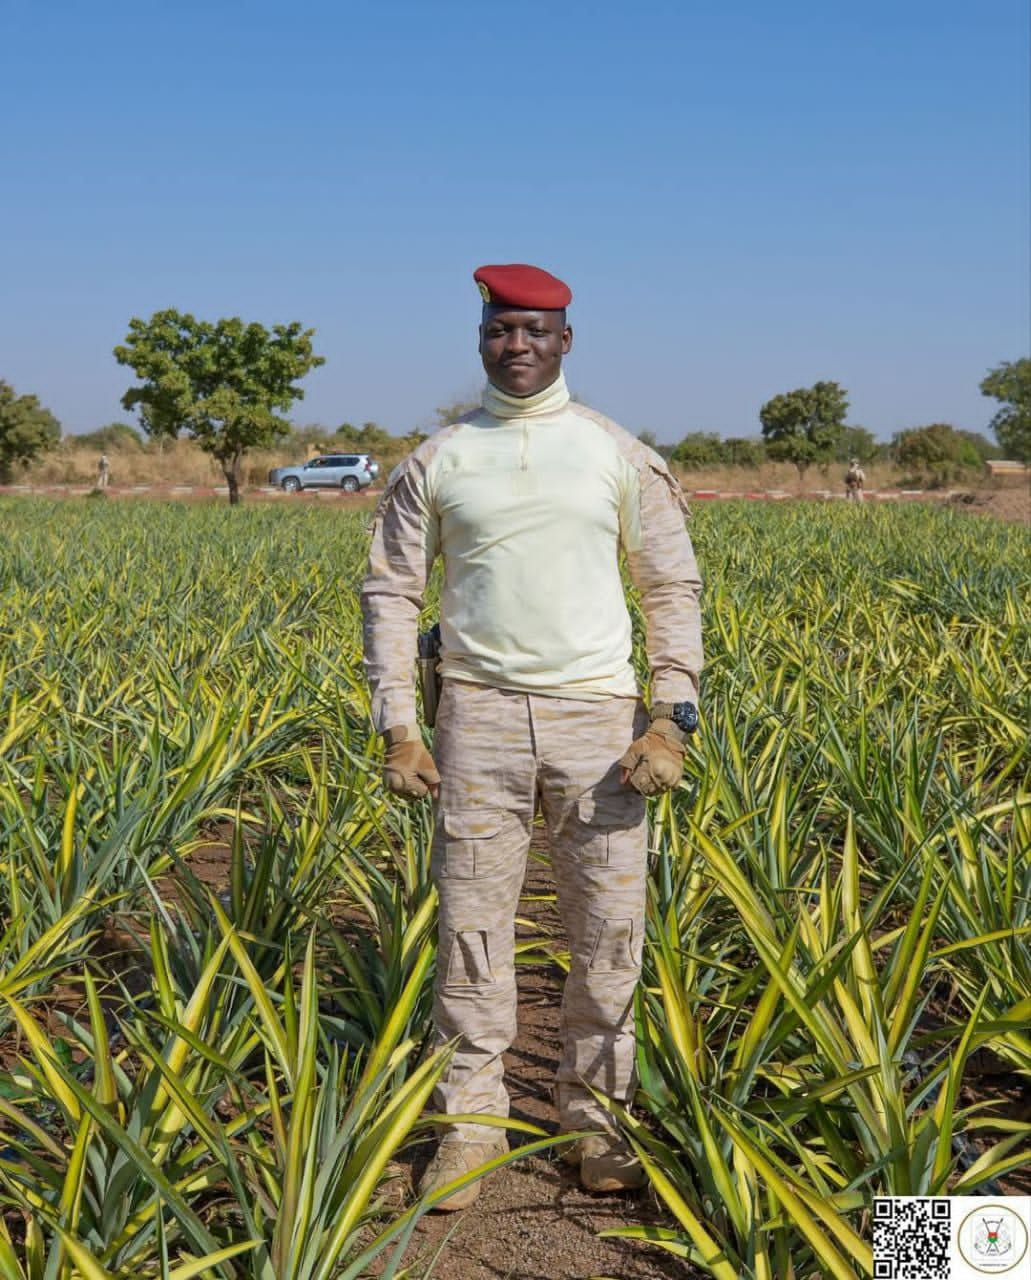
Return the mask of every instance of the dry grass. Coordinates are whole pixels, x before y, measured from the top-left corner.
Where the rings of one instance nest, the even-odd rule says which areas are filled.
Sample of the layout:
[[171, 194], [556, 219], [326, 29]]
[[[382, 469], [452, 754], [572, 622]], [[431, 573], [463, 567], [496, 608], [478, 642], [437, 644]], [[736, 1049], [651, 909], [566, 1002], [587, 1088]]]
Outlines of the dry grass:
[[[780, 491], [791, 495], [822, 492], [843, 493], [846, 464], [836, 463], [826, 468], [810, 467], [800, 484], [796, 468], [788, 463], [767, 462], [758, 467], [738, 467], [726, 466], [687, 470], [675, 465], [673, 469], [687, 490], [713, 489], [720, 491]], [[905, 473], [889, 462], [864, 463], [867, 490], [874, 491], [910, 487]], [[997, 488], [1000, 483], [977, 471], [973, 471], [947, 488], [975, 490], [985, 488]]]
[[[225, 483], [219, 464], [192, 442], [183, 439], [159, 448], [155, 443], [107, 450], [110, 466], [110, 484], [116, 487], [128, 485], [188, 485], [205, 486]], [[58, 448], [16, 478], [20, 481], [37, 484], [91, 484], [96, 478], [100, 449], [79, 446], [72, 437], [64, 440]], [[243, 482], [246, 488], [266, 484], [268, 471], [273, 467], [303, 461], [319, 451], [300, 447], [285, 447], [272, 450], [255, 450], [244, 458]], [[381, 475], [385, 476], [402, 456], [401, 452], [377, 451], [375, 456], [381, 465]], [[334, 443], [333, 450], [348, 451]]]
[[[159, 447], [155, 444], [108, 450], [111, 484], [116, 487], [147, 484], [205, 486], [224, 483], [218, 464], [190, 441], [182, 440]], [[722, 466], [693, 470], [673, 467], [686, 490], [715, 490], [719, 492], [781, 491], [793, 495], [843, 491], [844, 464], [834, 464], [825, 469], [811, 467], [800, 484], [796, 469], [790, 464], [769, 462], [755, 468]], [[84, 485], [95, 481], [100, 450], [79, 446], [72, 437], [17, 479], [30, 483]], [[247, 455], [244, 464], [244, 486], [252, 487], [264, 485], [271, 467], [302, 461], [318, 450], [284, 447], [272, 450], [257, 450]], [[906, 485], [906, 475], [890, 463], [869, 463], [865, 468], [869, 491], [896, 489]], [[1012, 483], [972, 472], [949, 488], [988, 491], [1013, 487]], [[403, 448], [375, 452], [382, 480], [404, 455]]]

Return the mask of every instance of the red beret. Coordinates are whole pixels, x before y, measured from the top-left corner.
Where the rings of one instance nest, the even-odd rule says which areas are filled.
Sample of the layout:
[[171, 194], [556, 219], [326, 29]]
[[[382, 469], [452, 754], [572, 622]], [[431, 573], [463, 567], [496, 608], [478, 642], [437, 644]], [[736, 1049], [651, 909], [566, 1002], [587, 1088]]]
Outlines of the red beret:
[[474, 273], [474, 279], [477, 283], [484, 302], [536, 310], [558, 310], [566, 307], [572, 301], [572, 292], [565, 283], [541, 268], [524, 264], [481, 265]]

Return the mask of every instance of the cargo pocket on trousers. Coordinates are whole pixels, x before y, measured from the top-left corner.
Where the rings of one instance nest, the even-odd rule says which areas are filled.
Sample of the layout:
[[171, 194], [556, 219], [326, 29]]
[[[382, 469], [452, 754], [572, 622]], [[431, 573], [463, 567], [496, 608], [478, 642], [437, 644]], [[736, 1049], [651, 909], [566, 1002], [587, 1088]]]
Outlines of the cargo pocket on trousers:
[[589, 972], [612, 972], [634, 970], [638, 967], [633, 952], [633, 920], [629, 918], [600, 919], [588, 967]]
[[612, 837], [636, 827], [643, 816], [643, 800], [628, 787], [627, 794], [612, 795], [588, 793], [581, 796], [576, 803], [576, 821], [575, 850], [578, 860], [585, 865], [607, 866], [612, 860]]
[[442, 814], [442, 825], [440, 875], [455, 879], [473, 879], [490, 873], [496, 865], [500, 843], [498, 839], [504, 817], [501, 809], [467, 809], [463, 810], [445, 810]]
[[448, 952], [446, 982], [446, 987], [476, 987], [490, 985], [493, 981], [486, 930], [454, 931], [450, 937]]

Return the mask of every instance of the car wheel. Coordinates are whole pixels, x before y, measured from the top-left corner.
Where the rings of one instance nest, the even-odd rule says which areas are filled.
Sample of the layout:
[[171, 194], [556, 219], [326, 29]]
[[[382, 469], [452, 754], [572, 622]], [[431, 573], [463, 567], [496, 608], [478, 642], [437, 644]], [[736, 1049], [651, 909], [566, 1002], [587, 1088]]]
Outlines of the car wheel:
[[282, 483], [283, 490], [288, 493], [295, 493], [299, 491], [301, 487], [300, 481], [295, 477], [287, 477]]
[[341, 486], [344, 491], [349, 493], [353, 493], [357, 491], [359, 487], [358, 480], [352, 476], [347, 476], [341, 482]]

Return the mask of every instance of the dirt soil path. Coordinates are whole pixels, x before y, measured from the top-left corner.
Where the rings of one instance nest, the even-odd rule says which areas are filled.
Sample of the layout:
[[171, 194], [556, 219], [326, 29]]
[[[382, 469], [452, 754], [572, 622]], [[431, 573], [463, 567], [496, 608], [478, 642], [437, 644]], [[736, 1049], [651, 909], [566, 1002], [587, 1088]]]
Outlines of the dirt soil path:
[[957, 493], [951, 500], [951, 504], [972, 514], [988, 516], [1009, 523], [1017, 523], [1031, 526], [1031, 490], [1025, 487], [1014, 487], [986, 492]]
[[[575, 1171], [568, 1170], [557, 1158], [529, 1157], [487, 1178], [475, 1206], [459, 1214], [435, 1214], [422, 1218], [407, 1259], [428, 1258], [444, 1243], [432, 1275], [451, 1280], [590, 1280], [595, 1277], [629, 1280], [693, 1279], [701, 1274], [669, 1253], [637, 1241], [598, 1238], [597, 1231], [631, 1225], [670, 1225], [670, 1219], [649, 1192], [612, 1196], [588, 1194], [580, 1189]], [[549, 1094], [559, 1059], [558, 1015], [562, 979], [554, 966], [524, 966], [519, 969], [519, 1032], [512, 1051], [504, 1056], [513, 1116], [556, 1132], [558, 1120]], [[552, 904], [531, 901], [523, 903], [519, 913], [561, 939], [557, 916]], [[531, 858], [524, 891], [531, 896], [552, 892], [550, 871]], [[416, 1183], [432, 1152], [431, 1142], [412, 1150], [402, 1162], [406, 1178]], [[520, 1134], [509, 1134], [512, 1145], [533, 1140]]]

